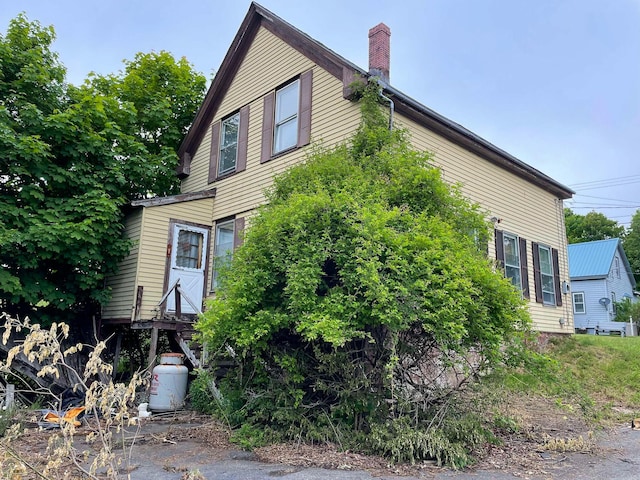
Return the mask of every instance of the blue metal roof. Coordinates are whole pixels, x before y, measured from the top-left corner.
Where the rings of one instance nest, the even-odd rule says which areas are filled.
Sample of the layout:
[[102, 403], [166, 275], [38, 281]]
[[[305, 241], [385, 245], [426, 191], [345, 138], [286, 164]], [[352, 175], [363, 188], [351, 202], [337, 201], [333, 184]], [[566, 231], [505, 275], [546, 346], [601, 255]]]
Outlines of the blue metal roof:
[[614, 255], [620, 243], [619, 238], [573, 244], [568, 245], [569, 275], [571, 279], [588, 277], [593, 278], [606, 277], [609, 273], [613, 261]]

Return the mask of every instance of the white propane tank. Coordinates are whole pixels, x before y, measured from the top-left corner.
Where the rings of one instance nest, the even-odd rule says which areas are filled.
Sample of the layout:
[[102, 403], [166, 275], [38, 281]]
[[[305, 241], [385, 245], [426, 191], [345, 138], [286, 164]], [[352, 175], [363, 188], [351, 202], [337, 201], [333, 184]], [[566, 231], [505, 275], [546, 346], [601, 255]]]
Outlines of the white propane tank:
[[170, 411], [182, 408], [185, 400], [187, 387], [188, 375], [188, 369], [182, 362], [183, 355], [178, 353], [166, 353], [160, 355], [160, 364], [153, 368], [149, 404], [150, 410], [157, 412]]

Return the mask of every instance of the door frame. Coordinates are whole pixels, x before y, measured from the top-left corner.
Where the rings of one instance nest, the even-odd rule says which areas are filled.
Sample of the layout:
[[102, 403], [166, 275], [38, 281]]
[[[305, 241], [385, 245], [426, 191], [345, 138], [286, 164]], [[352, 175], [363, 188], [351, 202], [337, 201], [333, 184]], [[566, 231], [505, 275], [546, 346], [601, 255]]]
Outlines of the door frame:
[[[212, 230], [212, 226], [173, 218], [169, 218], [169, 224], [166, 244], [165, 259], [165, 268], [162, 292], [162, 296], [166, 293], [168, 288], [170, 287], [169, 282], [171, 267], [172, 251], [174, 240], [174, 234], [176, 225], [183, 225], [203, 229], [208, 231], [207, 240], [205, 247], [205, 253], [204, 260], [205, 264], [203, 272], [204, 277], [203, 286], [203, 300], [207, 297], [209, 278], [210, 254]], [[166, 312], [166, 301], [162, 304], [160, 312], [163, 316]]]

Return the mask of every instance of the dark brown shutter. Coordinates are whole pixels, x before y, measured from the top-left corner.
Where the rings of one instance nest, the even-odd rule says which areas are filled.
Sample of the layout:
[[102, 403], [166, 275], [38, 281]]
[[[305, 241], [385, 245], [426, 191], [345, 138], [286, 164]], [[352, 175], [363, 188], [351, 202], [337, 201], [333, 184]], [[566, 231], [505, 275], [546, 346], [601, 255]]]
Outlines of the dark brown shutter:
[[244, 217], [240, 218], [236, 218], [234, 226], [234, 250], [239, 247], [243, 244], [244, 235], [245, 221]]
[[177, 176], [181, 179], [188, 177], [190, 174], [191, 156], [188, 152], [184, 152], [181, 157], [178, 167], [176, 171]]
[[211, 142], [210, 157], [209, 168], [208, 183], [213, 183], [217, 179], [218, 163], [219, 152], [220, 132], [220, 122], [217, 122], [212, 125]]
[[562, 306], [562, 295], [560, 283], [559, 266], [559, 257], [557, 249], [551, 248], [552, 254], [554, 277], [554, 282], [555, 292], [556, 306]]
[[246, 169], [247, 158], [248, 136], [249, 114], [249, 107], [248, 105], [240, 109], [239, 116], [239, 126], [237, 150], [236, 172], [240, 172]]
[[495, 229], [494, 230], [495, 243], [496, 259], [503, 270], [504, 268], [504, 244], [503, 231]]
[[309, 70], [301, 74], [300, 79], [300, 97], [299, 110], [298, 133], [298, 141], [297, 146], [300, 147], [304, 146], [310, 143], [311, 123], [312, 91], [312, 84], [313, 70]]
[[522, 289], [522, 294], [525, 299], [530, 299], [530, 292], [528, 274], [527, 254], [526, 241], [524, 238], [519, 238], [520, 269]]
[[539, 250], [539, 246], [536, 242], [532, 242], [532, 251], [534, 274], [535, 298], [537, 303], [543, 303], [542, 281], [540, 269]]
[[261, 163], [269, 161], [272, 155], [273, 139], [275, 99], [275, 92], [272, 92], [264, 97], [264, 101], [262, 131]]

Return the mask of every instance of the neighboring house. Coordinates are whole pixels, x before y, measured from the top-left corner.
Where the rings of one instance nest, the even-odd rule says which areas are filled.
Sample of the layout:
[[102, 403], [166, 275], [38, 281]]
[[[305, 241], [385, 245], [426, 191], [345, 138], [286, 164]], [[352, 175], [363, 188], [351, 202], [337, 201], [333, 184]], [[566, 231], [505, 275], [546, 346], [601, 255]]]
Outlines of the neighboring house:
[[568, 246], [569, 266], [575, 331], [599, 334], [600, 333], [619, 332], [624, 335], [625, 331], [625, 324], [620, 322], [613, 322], [616, 312], [615, 303], [627, 299], [635, 302], [634, 293], [636, 283], [631, 268], [624, 251], [620, 239], [612, 239], [572, 244]]
[[275, 175], [304, 160], [307, 149], [314, 141], [329, 146], [348, 139], [357, 130], [361, 117], [359, 104], [352, 99], [351, 82], [377, 76], [385, 97], [390, 98], [394, 124], [409, 131], [414, 148], [432, 152], [434, 164], [441, 169], [445, 181], [461, 184], [462, 193], [482, 206], [495, 226], [495, 240], [488, 247], [489, 255], [503, 264], [507, 275], [528, 300], [535, 328], [544, 332], [573, 333], [573, 316], [567, 290], [560, 287], [569, 281], [562, 201], [574, 193], [563, 185], [389, 85], [390, 30], [382, 23], [369, 31], [369, 72], [359, 68], [259, 5], [252, 3], [231, 45], [179, 151], [182, 195], [132, 203], [133, 211], [126, 227], [128, 235], [138, 242], [119, 274], [107, 281], [113, 297], [102, 313], [103, 324], [132, 324], [133, 328], [183, 328], [171, 318], [194, 312], [193, 308], [168, 303], [166, 296], [174, 297], [171, 288], [179, 277], [182, 291], [199, 307], [203, 298], [215, 292], [218, 267], [230, 259], [257, 207], [265, 201], [264, 190], [271, 185]]

